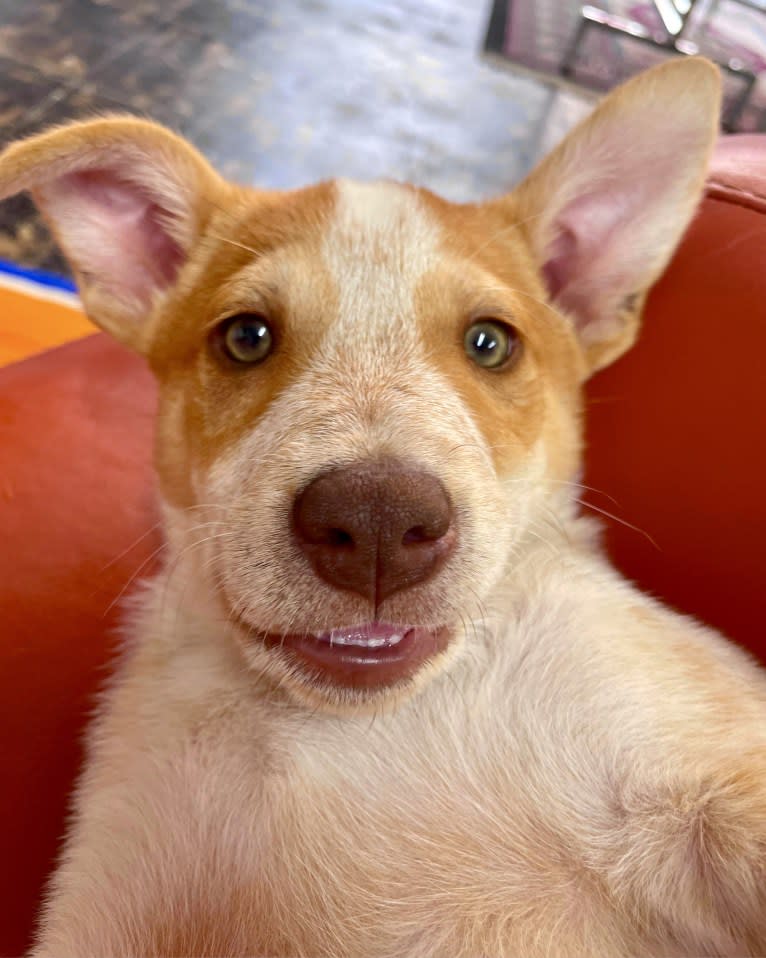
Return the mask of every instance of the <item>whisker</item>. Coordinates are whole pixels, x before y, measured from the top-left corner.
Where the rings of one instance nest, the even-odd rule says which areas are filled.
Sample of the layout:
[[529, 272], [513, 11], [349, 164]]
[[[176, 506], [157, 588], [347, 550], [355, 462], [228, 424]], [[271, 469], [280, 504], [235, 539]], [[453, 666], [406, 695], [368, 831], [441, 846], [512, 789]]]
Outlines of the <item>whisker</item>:
[[585, 508], [593, 510], [644, 536], [658, 551], [662, 551], [657, 543], [648, 532], [624, 520], [610, 512], [578, 498], [576, 501]]
[[548, 211], [544, 209], [537, 213], [526, 217], [520, 220], [516, 220], [497, 230], [488, 236], [484, 242], [472, 253], [468, 255], [467, 261], [472, 262], [489, 246], [498, 239], [528, 223], [545, 215]]
[[209, 237], [216, 239], [227, 244], [248, 252], [256, 256], [259, 256], [259, 251], [247, 245], [228, 238], [208, 231], [206, 235]]
[[109, 604], [103, 614], [105, 618], [110, 612], [120, 601], [125, 594], [142, 572], [163, 550], [167, 546], [164, 542], [143, 560], [122, 588], [118, 594]]
[[99, 574], [104, 572], [134, 549], [134, 548], [150, 535], [159, 527], [163, 525], [162, 519], [153, 525], [146, 531], [137, 538], [126, 548], [99, 569]]
[[[619, 506], [619, 502], [612, 496], [603, 490], [572, 480], [562, 480], [546, 477], [543, 481], [546, 483], [551, 483], [570, 486], [599, 494], [610, 500], [614, 504]], [[534, 478], [521, 477], [502, 480], [506, 482], [519, 483], [536, 483], [540, 481]]]
[[[160, 614], [163, 619], [166, 611], [168, 597], [172, 587], [174, 578], [180, 567], [180, 563], [185, 556], [209, 542], [221, 539], [230, 538], [234, 534], [233, 530], [226, 530], [203, 538], [194, 540], [183, 547], [174, 558], [173, 565], [168, 571], [165, 580]], [[189, 583], [187, 580], [181, 597], [182, 601]], [[176, 617], [181, 614], [181, 603], [180, 601], [176, 613]], [[193, 529], [206, 528], [209, 524], [205, 523]]]

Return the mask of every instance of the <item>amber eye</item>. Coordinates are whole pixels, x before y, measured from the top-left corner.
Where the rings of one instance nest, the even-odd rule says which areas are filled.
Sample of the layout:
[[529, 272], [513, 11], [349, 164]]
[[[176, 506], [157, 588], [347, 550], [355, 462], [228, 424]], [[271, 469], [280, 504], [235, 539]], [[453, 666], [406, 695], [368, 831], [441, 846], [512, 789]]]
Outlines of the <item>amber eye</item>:
[[261, 316], [257, 314], [238, 314], [228, 319], [221, 328], [222, 341], [223, 349], [230, 358], [240, 363], [255, 364], [262, 362], [271, 352], [273, 348], [273, 337], [271, 329], [267, 321]]
[[478, 365], [487, 369], [497, 369], [505, 365], [520, 350], [520, 343], [518, 335], [512, 326], [500, 321], [487, 319], [478, 321], [471, 325], [466, 332], [464, 338], [464, 349], [469, 358]]

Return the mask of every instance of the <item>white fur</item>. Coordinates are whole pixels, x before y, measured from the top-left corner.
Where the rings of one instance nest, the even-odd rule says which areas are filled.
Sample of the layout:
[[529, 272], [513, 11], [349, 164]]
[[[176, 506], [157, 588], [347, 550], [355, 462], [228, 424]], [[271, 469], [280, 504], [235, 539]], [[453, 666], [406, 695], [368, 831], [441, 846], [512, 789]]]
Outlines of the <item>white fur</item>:
[[[701, 770], [732, 750], [765, 748], [766, 685], [744, 656], [707, 631], [662, 609], [624, 583], [590, 547], [591, 530], [577, 521], [563, 534], [529, 546], [516, 576], [488, 597], [486, 619], [474, 623], [469, 650], [460, 663], [390, 715], [310, 715], [244, 669], [191, 567], [165, 574], [145, 595], [133, 631], [155, 639], [134, 649], [108, 698], [109, 707], [91, 733], [91, 764], [80, 787], [78, 817], [56, 885], [40, 955], [135, 954], [147, 914], [159, 909], [170, 921], [191, 926], [202, 895], [219, 904], [219, 937], [199, 954], [494, 955], [736, 954], [741, 947], [712, 913], [691, 918], [682, 885], [665, 884], [661, 900], [652, 893], [657, 873], [628, 866], [631, 842], [625, 808], [636, 794], [651, 806], [658, 828], [665, 813], [684, 860], [692, 854], [683, 817], [669, 797], [673, 785], [687, 792], [690, 822]], [[700, 742], [699, 731], [731, 720], [714, 712], [719, 688], [738, 696], [736, 740]], [[678, 683], [691, 657], [710, 671], [711, 684]], [[243, 897], [231, 916], [225, 905], [235, 891]], [[626, 894], [635, 899], [635, 912], [617, 905]], [[653, 669], [645, 669], [638, 647], [652, 656]], [[725, 790], [701, 798], [726, 802]], [[669, 926], [680, 939], [668, 944]]]

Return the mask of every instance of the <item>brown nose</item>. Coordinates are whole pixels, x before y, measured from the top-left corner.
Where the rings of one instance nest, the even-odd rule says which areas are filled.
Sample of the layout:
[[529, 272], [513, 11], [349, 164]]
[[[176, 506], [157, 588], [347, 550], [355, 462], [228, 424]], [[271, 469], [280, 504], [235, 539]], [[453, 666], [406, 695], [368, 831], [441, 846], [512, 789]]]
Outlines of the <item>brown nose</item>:
[[440, 481], [425, 471], [395, 460], [362, 462], [330, 471], [314, 479], [297, 497], [294, 506], [294, 528], [297, 541], [318, 575], [332, 586], [359, 594], [377, 607], [389, 595], [432, 577], [453, 549], [456, 540], [451, 503]]

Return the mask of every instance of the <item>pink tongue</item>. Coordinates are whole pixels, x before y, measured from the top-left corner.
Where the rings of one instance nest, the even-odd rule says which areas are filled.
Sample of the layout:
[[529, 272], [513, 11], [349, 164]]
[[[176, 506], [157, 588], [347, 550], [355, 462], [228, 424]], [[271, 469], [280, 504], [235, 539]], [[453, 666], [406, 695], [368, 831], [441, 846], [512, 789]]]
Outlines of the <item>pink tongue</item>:
[[316, 639], [332, 646], [364, 648], [378, 648], [394, 646], [400, 642], [410, 627], [406, 626], [395, 626], [385, 623], [373, 622], [345, 628], [336, 629], [315, 635]]

